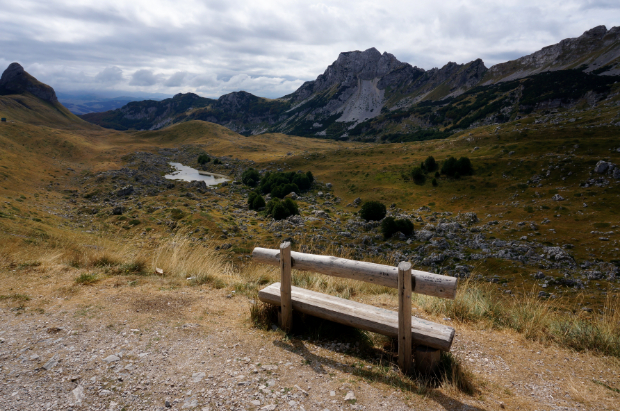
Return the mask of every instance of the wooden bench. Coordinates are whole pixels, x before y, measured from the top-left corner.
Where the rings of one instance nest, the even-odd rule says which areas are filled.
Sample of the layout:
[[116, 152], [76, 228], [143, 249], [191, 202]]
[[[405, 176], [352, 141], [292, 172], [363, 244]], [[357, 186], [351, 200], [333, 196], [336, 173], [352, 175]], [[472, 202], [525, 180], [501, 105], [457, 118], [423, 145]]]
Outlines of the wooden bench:
[[[416, 345], [415, 356], [416, 368], [422, 372], [429, 372], [437, 365], [441, 351], [450, 351], [455, 332], [453, 328], [411, 316], [411, 292], [439, 297], [455, 299], [458, 279], [410, 269], [411, 265], [404, 261], [397, 267], [305, 253], [291, 252], [290, 243], [284, 241], [278, 250], [256, 247], [253, 252], [254, 261], [281, 266], [281, 282], [272, 284], [259, 291], [259, 299], [263, 302], [281, 307], [280, 314], [281, 327], [286, 331], [290, 331], [292, 326], [292, 310], [361, 329], [392, 337], [398, 337], [399, 367], [405, 372], [410, 371], [412, 360], [412, 347]], [[399, 290], [399, 311], [397, 312], [296, 287], [291, 286], [291, 268], [334, 276], [365, 281]]]

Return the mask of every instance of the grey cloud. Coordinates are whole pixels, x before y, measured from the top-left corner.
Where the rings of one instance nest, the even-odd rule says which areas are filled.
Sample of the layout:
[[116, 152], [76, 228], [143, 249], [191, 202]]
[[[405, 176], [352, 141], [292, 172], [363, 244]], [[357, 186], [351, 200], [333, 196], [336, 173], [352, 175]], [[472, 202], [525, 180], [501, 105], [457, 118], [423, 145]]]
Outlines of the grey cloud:
[[132, 76], [132, 78], [128, 85], [141, 86], [143, 87], [148, 86], [152, 86], [156, 84], [158, 80], [151, 70], [144, 69], [136, 71]]
[[115, 66], [111, 66], [113, 67], [108, 67], [104, 69], [99, 73], [95, 77], [95, 81], [106, 84], [111, 85], [116, 84], [123, 81], [123, 70]]
[[168, 78], [163, 84], [167, 87], [178, 87], [182, 85], [187, 73], [183, 72], [177, 72]]
[[[609, 28], [620, 20], [616, 0], [565, 0], [561, 3], [526, 0], [514, 4], [502, 4], [489, 0], [445, 0], [441, 2], [417, 2], [416, 6], [397, 0], [367, 3], [362, 7], [354, 0], [326, 0], [316, 3], [300, 2], [233, 0], [208, 0], [195, 3], [190, 8], [171, 1], [162, 0], [153, 5], [141, 1], [119, 2], [86, 0], [71, 6], [61, 0], [22, 0], [5, 4], [0, 17], [0, 42], [3, 46], [3, 60], [22, 62], [25, 67], [35, 67], [40, 80], [58, 88], [119, 88], [168, 93], [173, 92], [201, 91], [210, 95], [238, 88], [260, 95], [275, 97], [290, 93], [302, 82], [316, 78], [342, 51], [363, 50], [372, 47], [394, 54], [398, 59], [426, 69], [443, 66], [449, 61], [464, 63], [481, 57], [487, 66], [532, 52], [567, 37], [573, 37], [594, 26], [604, 24]], [[118, 77], [109, 69], [123, 70]]]

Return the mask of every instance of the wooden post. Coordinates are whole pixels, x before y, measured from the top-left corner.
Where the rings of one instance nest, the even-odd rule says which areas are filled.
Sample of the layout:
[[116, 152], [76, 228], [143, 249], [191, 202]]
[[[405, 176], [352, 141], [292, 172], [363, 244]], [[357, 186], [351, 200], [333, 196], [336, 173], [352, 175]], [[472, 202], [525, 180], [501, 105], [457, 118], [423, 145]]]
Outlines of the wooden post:
[[416, 370], [422, 374], [428, 375], [433, 373], [436, 369], [440, 362], [441, 356], [441, 352], [439, 349], [433, 348], [426, 346], [421, 345], [417, 346], [414, 354], [415, 364]]
[[411, 327], [412, 323], [411, 318], [411, 298], [412, 288], [411, 265], [409, 262], [401, 262], [398, 266], [398, 292], [399, 298], [398, 325], [398, 360], [399, 366], [404, 373], [409, 373], [412, 361], [412, 332]]
[[291, 289], [291, 246], [290, 242], [283, 242], [280, 246], [280, 257], [281, 279], [281, 287], [280, 291], [281, 297], [281, 328], [286, 332], [290, 332], [292, 328], [292, 312]]

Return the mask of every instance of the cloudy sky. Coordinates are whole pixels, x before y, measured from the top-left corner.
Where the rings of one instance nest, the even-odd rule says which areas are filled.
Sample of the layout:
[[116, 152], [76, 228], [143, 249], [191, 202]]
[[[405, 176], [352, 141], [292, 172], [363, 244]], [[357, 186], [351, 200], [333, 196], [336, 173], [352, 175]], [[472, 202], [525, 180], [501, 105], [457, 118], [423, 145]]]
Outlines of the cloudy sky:
[[14, 60], [21, 63], [31, 74], [60, 91], [99, 90], [123, 93], [138, 92], [174, 94], [191, 91], [207, 97], [216, 97], [232, 91], [243, 90], [265, 97], [277, 97], [292, 92], [305, 81], [315, 79], [342, 51], [363, 50], [372, 47], [394, 54], [398, 59], [425, 69], [442, 66], [450, 61], [464, 63], [481, 57], [488, 66], [522, 56], [568, 37], [576, 37], [596, 25], [620, 26], [620, 0], [519, 0], [364, 1], [180, 0], [0, 0], [0, 66], [5, 67]]

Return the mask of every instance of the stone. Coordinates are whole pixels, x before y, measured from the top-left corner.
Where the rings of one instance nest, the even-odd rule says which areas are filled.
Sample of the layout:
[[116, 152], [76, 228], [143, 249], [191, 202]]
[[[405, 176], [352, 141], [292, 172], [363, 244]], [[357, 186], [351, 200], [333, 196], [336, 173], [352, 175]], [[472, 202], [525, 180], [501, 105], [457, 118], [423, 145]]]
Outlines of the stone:
[[112, 211], [112, 214], [115, 215], [122, 215], [123, 213], [123, 207], [121, 206], [115, 206]]
[[187, 399], [184, 403], [182, 407], [182, 409], [185, 409], [194, 408], [198, 406], [198, 401], [195, 399]]
[[594, 172], [601, 174], [605, 173], [608, 169], [610, 165], [611, 164], [605, 161], [601, 160], [599, 161], [598, 161], [594, 168]]
[[277, 405], [273, 404], [269, 404], [271, 405], [266, 405], [259, 409], [262, 411], [272, 411], [276, 409], [277, 407]]
[[614, 168], [612, 175], [614, 179], [620, 179], [620, 167], [615, 167], [617, 168]]
[[192, 382], [197, 383], [201, 381], [205, 378], [206, 374], [203, 372], [199, 372], [197, 373], [193, 373], [192, 376]]
[[116, 195], [119, 197], [125, 197], [131, 195], [134, 191], [134, 187], [131, 185], [123, 187], [121, 189], [117, 190]]
[[84, 389], [82, 385], [78, 385], [72, 392], [73, 395], [75, 399], [75, 403], [79, 405], [83, 402], [86, 397], [84, 391]]
[[115, 361], [120, 361], [120, 358], [118, 356], [114, 355], [110, 355], [102, 360], [107, 363], [117, 362]]
[[360, 205], [362, 200], [361, 199], [359, 196], [358, 198], [357, 198], [353, 200], [353, 204], [358, 205]]
[[553, 195], [552, 200], [555, 201], [564, 201], [565, 199], [565, 198], [558, 194], [554, 194], [556, 195]]
[[355, 401], [357, 400], [353, 391], [348, 391], [346, 395], [345, 396], [344, 401]]
[[327, 189], [331, 189], [332, 188], [332, 184], [330, 183], [326, 183], [326, 187]]
[[46, 362], [43, 366], [44, 369], [49, 371], [50, 370], [58, 364], [58, 354], [55, 354], [51, 359]]

